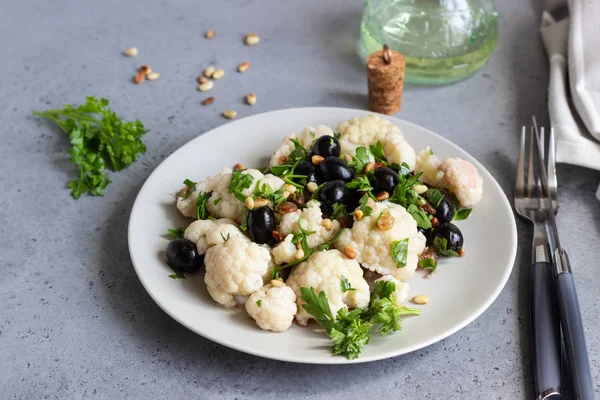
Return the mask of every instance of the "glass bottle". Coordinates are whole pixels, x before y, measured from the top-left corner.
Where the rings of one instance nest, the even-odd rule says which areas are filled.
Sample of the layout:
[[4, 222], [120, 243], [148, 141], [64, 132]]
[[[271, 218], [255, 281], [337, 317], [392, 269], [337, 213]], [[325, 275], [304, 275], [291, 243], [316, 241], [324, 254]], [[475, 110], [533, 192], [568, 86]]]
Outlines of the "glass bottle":
[[452, 83], [470, 76], [487, 62], [496, 45], [498, 33], [498, 16], [492, 0], [366, 0], [361, 26], [361, 39], [359, 45], [359, 51], [364, 58], [373, 51], [380, 50], [384, 43], [402, 53], [406, 59], [405, 81], [410, 83], [432, 85]]

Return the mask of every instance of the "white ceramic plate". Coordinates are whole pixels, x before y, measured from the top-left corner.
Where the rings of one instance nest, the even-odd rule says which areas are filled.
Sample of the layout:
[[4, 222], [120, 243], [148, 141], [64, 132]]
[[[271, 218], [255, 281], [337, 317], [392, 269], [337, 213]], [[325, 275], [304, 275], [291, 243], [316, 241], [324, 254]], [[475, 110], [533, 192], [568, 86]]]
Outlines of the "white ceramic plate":
[[441, 262], [433, 279], [425, 279], [421, 270], [409, 281], [411, 295], [427, 294], [430, 303], [422, 308], [422, 316], [405, 318], [402, 331], [384, 338], [376, 334], [358, 359], [350, 361], [330, 353], [331, 342], [324, 332], [294, 324], [286, 333], [272, 333], [260, 330], [247, 315], [243, 307], [237, 310], [226, 310], [211, 300], [200, 273], [185, 280], [174, 280], [167, 277], [172, 273], [165, 263], [165, 250], [169, 241], [164, 237], [168, 229], [187, 225], [191, 221], [181, 217], [174, 203], [174, 196], [186, 178], [199, 181], [239, 162], [248, 167], [264, 167], [284, 136], [310, 125], [324, 124], [335, 128], [339, 122], [368, 114], [364, 111], [338, 108], [300, 108], [270, 112], [234, 121], [203, 134], [179, 149], [160, 164], [143, 185], [134, 204], [129, 223], [128, 235], [130, 254], [136, 271], [144, 287], [160, 307], [181, 324], [204, 337], [228, 347], [263, 357], [292, 362], [327, 364], [342, 364], [373, 361], [403, 354], [428, 346], [458, 331], [483, 313], [497, 297], [507, 281], [515, 259], [517, 243], [516, 225], [510, 205], [500, 187], [489, 172], [466, 152], [447, 140], [423, 128], [392, 117], [386, 117], [399, 127], [406, 138], [417, 151], [429, 144], [440, 157], [459, 157], [474, 163], [484, 180], [484, 196], [468, 220], [458, 223], [465, 238], [466, 257]]

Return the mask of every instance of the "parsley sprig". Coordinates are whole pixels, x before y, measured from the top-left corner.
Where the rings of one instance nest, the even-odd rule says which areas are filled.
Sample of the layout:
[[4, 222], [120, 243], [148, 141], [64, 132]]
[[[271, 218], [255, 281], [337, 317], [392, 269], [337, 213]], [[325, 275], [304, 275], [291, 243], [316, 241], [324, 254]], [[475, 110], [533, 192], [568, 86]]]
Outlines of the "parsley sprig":
[[34, 112], [33, 115], [40, 116], [55, 122], [69, 137], [71, 147], [68, 151], [70, 158], [77, 168], [77, 178], [70, 181], [68, 186], [71, 190], [71, 194], [76, 200], [82, 195], [88, 193], [95, 196], [103, 196], [105, 187], [111, 182], [105, 171], [108, 167], [114, 171], [120, 171], [136, 160], [139, 155], [146, 152], [146, 147], [140, 139], [147, 131], [143, 124], [138, 120], [129, 122], [121, 120], [108, 106], [108, 100], [103, 98], [99, 100], [95, 97], [86, 97], [86, 103], [77, 107], [69, 104], [60, 109], [55, 109], [42, 112]]
[[254, 178], [252, 175], [243, 173], [244, 170], [240, 171], [233, 171], [232, 173], [231, 182], [228, 188], [228, 193], [234, 195], [239, 201], [244, 202], [247, 196], [243, 192], [243, 190], [250, 188], [252, 185]]
[[357, 358], [360, 354], [363, 347], [368, 344], [372, 336], [371, 331], [378, 326], [378, 331], [382, 336], [401, 330], [402, 317], [406, 315], [420, 315], [420, 309], [397, 306], [392, 295], [396, 289], [395, 283], [390, 281], [379, 281], [375, 285], [368, 308], [349, 311], [345, 308], [341, 308], [334, 317], [330, 307], [328, 299], [324, 292], [317, 293], [314, 288], [301, 287], [301, 298], [306, 303], [301, 306], [327, 331], [334, 343], [332, 350], [333, 355], [341, 355], [351, 359]]
[[[301, 238], [299, 239], [304, 252], [304, 256], [300, 259], [287, 264], [284, 264], [276, 269], [280, 270], [291, 267], [299, 264], [305, 261], [313, 254], [320, 251], [329, 250], [333, 244], [335, 244], [339, 239], [343, 231], [340, 229], [332, 239], [331, 241], [322, 244], [313, 248], [308, 248], [308, 245], [303, 243]], [[295, 236], [292, 241], [294, 242]], [[299, 235], [298, 233], [294, 235]], [[297, 241], [294, 243], [299, 243]]]

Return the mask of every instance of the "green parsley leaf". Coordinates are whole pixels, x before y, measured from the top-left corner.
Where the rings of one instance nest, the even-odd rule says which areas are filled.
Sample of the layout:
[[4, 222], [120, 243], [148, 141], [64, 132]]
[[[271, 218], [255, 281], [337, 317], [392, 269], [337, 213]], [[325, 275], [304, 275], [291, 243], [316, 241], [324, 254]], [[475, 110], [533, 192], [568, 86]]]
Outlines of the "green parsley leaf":
[[297, 225], [300, 231], [301, 232], [292, 231], [293, 238], [291, 243], [296, 244], [300, 243], [304, 253], [306, 254], [310, 253], [310, 249], [308, 245], [307, 238], [311, 235], [316, 233], [316, 231], [308, 231], [302, 227], [301, 223], [303, 219], [303, 216], [300, 216]]
[[310, 200], [314, 200], [318, 199], [318, 195], [319, 195], [322, 189], [326, 183], [327, 182], [320, 184], [315, 192], [312, 193], [309, 199]]
[[280, 177], [287, 174], [291, 173], [293, 169], [293, 165], [284, 164], [286, 165], [281, 165], [270, 167], [269, 171], [274, 175]]
[[359, 209], [363, 212], [363, 216], [370, 216], [372, 212], [373, 211], [371, 207], [367, 205], [369, 198], [369, 193], [365, 193], [361, 199], [359, 203]]
[[374, 157], [376, 161], [386, 164], [387, 164], [387, 160], [384, 151], [382, 143], [379, 140], [375, 145], [371, 145], [370, 144], [369, 149], [371, 153]]
[[276, 267], [274, 267], [272, 273], [272, 279], [275, 280], [279, 278], [280, 278], [280, 274], [278, 268]]
[[[331, 241], [322, 244], [314, 248], [307, 250], [309, 251], [304, 251], [304, 243], [303, 246], [303, 250], [305, 254], [303, 258], [299, 259], [287, 264], [280, 266], [279, 269], [280, 270], [294, 266], [299, 264], [307, 260], [310, 256], [316, 252], [320, 251], [329, 250], [332, 245], [338, 241], [343, 231], [341, 228], [335, 235]], [[293, 237], [292, 242], [302, 239], [297, 239], [297, 233], [292, 232]], [[309, 247], [306, 245], [307, 249]]]
[[259, 307], [261, 307], [262, 303], [262, 299], [260, 299], [256, 301], [256, 305]]
[[206, 206], [207, 201], [208, 201], [212, 194], [212, 192], [206, 192], [202, 193], [199, 193], [197, 198], [196, 201], [197, 215], [197, 219], [202, 220], [207, 219], [209, 218], [209, 214], [207, 209]]
[[390, 281], [380, 281], [376, 283], [371, 299], [368, 315], [372, 324], [380, 326], [378, 330], [382, 336], [401, 330], [401, 317], [407, 315], [420, 315], [420, 310], [415, 308], [411, 308], [403, 306], [398, 306], [393, 298], [393, 294], [396, 289], [395, 283]]
[[406, 238], [401, 240], [392, 242], [391, 247], [391, 252], [392, 258], [396, 264], [397, 268], [402, 268], [406, 266], [408, 253], [408, 248], [409, 240], [410, 239]]
[[472, 211], [472, 208], [465, 208], [467, 209], [458, 210], [455, 212], [454, 219], [457, 221], [463, 220], [467, 219], [470, 215]]
[[339, 139], [341, 135], [340, 133], [336, 132], [334, 132], [334, 137], [335, 139]]
[[363, 175], [364, 176], [359, 176], [350, 182], [346, 184], [346, 187], [350, 189], [356, 189], [360, 191], [368, 191], [373, 190], [373, 189], [367, 176]]
[[221, 231], [220, 235], [224, 242], [227, 242], [230, 238], [230, 233], [228, 233], [226, 237], [225, 237], [223, 233]]
[[287, 200], [283, 195], [285, 190], [286, 189], [282, 188], [276, 191], [275, 192], [270, 185], [266, 183], [259, 182], [256, 186], [253, 195], [254, 199], [261, 197], [270, 201], [276, 206]]
[[376, 228], [377, 224], [381, 218], [383, 214], [383, 212], [380, 212], [378, 216], [376, 218], [370, 229], [370, 231], [374, 230]]
[[214, 200], [213, 203], [215, 206], [219, 204], [222, 200], [222, 198], [218, 198]]
[[352, 288], [350, 283], [345, 276], [342, 275], [341, 278], [341, 284], [342, 292], [344, 292], [344, 293], [349, 291], [356, 290], [356, 288]]
[[440, 204], [444, 198], [444, 194], [439, 190], [434, 188], [435, 189], [428, 189], [425, 193], [425, 197], [431, 204], [434, 208], [438, 208]]
[[233, 171], [232, 174], [231, 182], [228, 189], [228, 194], [233, 194], [239, 201], [244, 202], [247, 196], [242, 192], [251, 186], [253, 182], [254, 178], [251, 174], [244, 174], [243, 171]]
[[409, 175], [411, 174], [403, 175], [399, 174], [399, 184], [395, 187], [393, 195], [388, 200], [394, 203], [399, 204], [406, 208], [408, 205], [418, 203], [420, 196], [411, 188], [418, 183], [418, 180], [422, 173], [420, 173], [416, 175]]
[[71, 148], [67, 151], [70, 155], [70, 160], [77, 168], [77, 178], [70, 181], [68, 186], [71, 190], [71, 194], [76, 200], [82, 195], [88, 193], [95, 196], [102, 196], [104, 188], [111, 182], [105, 172], [108, 163], [113, 171], [120, 171], [136, 160], [139, 155], [146, 152], [146, 147], [140, 139], [147, 131], [139, 120], [129, 122], [123, 121], [108, 107], [109, 101], [103, 98], [99, 100], [95, 97], [86, 97], [86, 104], [75, 107], [69, 104], [60, 109], [55, 109], [42, 112], [34, 112], [33, 115], [40, 116], [55, 122], [69, 137]]
[[168, 262], [167, 261], [167, 265], [173, 270], [174, 274], [169, 275], [168, 277], [172, 279], [186, 279], [186, 278], [182, 271], [178, 269], [173, 266]]
[[185, 230], [186, 229], [181, 227], [177, 229], [168, 229], [168, 233], [172, 239], [182, 238], [184, 234]]
[[429, 270], [428, 276], [432, 276], [434, 274], [438, 264], [437, 260], [433, 258], [424, 258], [419, 261], [419, 267], [426, 270]]
[[408, 164], [405, 162], [403, 162], [400, 167], [399, 170], [399, 175], [403, 176], [407, 176], [410, 172], [410, 168]]
[[365, 167], [370, 161], [369, 156], [365, 147], [361, 146], [356, 149], [356, 155], [351, 158], [354, 160], [350, 162], [349, 165], [351, 168], [355, 169], [357, 174], [363, 174]]
[[242, 211], [242, 218], [240, 226], [240, 229], [245, 232], [247, 232], [247, 224], [249, 211], [245, 206]]
[[308, 313], [312, 315], [319, 324], [329, 333], [335, 326], [335, 322], [326, 294], [323, 292], [317, 293], [314, 288], [301, 287], [301, 299], [305, 302], [302, 306]]
[[183, 197], [184, 200], [188, 198], [189, 198], [192, 193], [192, 192], [196, 190], [196, 184], [192, 181], [188, 179], [185, 179], [183, 183], [187, 186], [189, 190], [186, 191]]
[[382, 280], [375, 283], [373, 291], [373, 295], [376, 298], [384, 298], [392, 296], [396, 289], [396, 285], [394, 281]]
[[459, 200], [458, 199], [454, 193], [450, 193], [450, 197], [451, 201], [453, 204], [456, 210], [458, 210], [462, 207]]
[[354, 359], [358, 357], [363, 347], [369, 343], [371, 336], [370, 332], [373, 326], [371, 321], [366, 321], [360, 318], [360, 309], [348, 313], [347, 309], [343, 308], [338, 311], [337, 317], [339, 326], [331, 330], [330, 336], [334, 343], [332, 354], [345, 356], [349, 359]]
[[447, 249], [447, 239], [438, 236], [433, 239], [433, 243], [432, 244], [439, 255], [450, 257], [459, 257], [458, 253], [452, 250]]
[[429, 152], [432, 156], [434, 153], [432, 149], [430, 147]]
[[332, 220], [336, 220], [340, 218], [348, 215], [348, 211], [345, 205], [341, 203], [335, 203], [332, 207], [332, 214], [330, 218]]
[[407, 210], [415, 220], [420, 228], [427, 229], [431, 228], [432, 225], [427, 213], [419, 208], [414, 204], [412, 204], [407, 207]]
[[302, 160], [308, 159], [310, 155], [301, 143], [296, 139], [291, 139], [291, 141], [294, 145], [294, 149], [287, 158], [287, 164], [291, 164], [293, 165]]

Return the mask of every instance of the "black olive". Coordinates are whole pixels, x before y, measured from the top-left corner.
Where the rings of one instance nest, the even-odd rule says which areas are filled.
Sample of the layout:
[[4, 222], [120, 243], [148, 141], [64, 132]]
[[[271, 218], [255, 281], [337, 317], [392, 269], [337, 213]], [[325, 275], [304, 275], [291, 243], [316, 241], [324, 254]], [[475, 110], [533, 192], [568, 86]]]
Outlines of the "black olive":
[[388, 167], [382, 167], [375, 169], [374, 173], [376, 180], [375, 193], [379, 193], [384, 191], [391, 195], [393, 194], [395, 188], [399, 182], [399, 178], [397, 173]]
[[317, 139], [312, 149], [312, 153], [326, 158], [330, 156], [339, 157], [341, 150], [338, 140], [334, 137], [330, 136], [323, 136]]
[[440, 223], [445, 222], [451, 222], [454, 217], [455, 208], [452, 202], [448, 197], [449, 196], [444, 196], [436, 209], [435, 217], [437, 218]]
[[247, 226], [247, 231], [251, 240], [259, 244], [263, 244], [273, 241], [272, 233], [275, 229], [276, 225], [276, 221], [274, 213], [270, 207], [262, 207], [257, 209], [252, 210], [248, 213]]
[[461, 232], [458, 227], [450, 223], [446, 222], [437, 226], [433, 231], [433, 239], [437, 238], [441, 238], [446, 239], [446, 250], [452, 250], [458, 252], [463, 246], [463, 236]]
[[307, 178], [307, 183], [312, 182], [318, 183], [317, 174], [315, 173], [310, 173], [309, 175], [308, 173], [306, 180]]
[[418, 227], [418, 231], [421, 232], [426, 239], [426, 245], [428, 246], [431, 244], [432, 240], [431, 230]]
[[300, 160], [294, 169], [294, 174], [297, 175], [307, 175], [314, 174], [315, 172], [315, 166], [310, 162], [306, 160]]
[[349, 213], [351, 213], [359, 206], [361, 198], [365, 195], [366, 192], [358, 191], [354, 190], [350, 190], [348, 194], [345, 199], [345, 204], [347, 209]]
[[353, 170], [349, 167], [346, 161], [337, 157], [330, 156], [324, 159], [319, 165], [319, 170], [323, 177], [324, 181], [342, 180], [346, 182], [350, 182], [354, 178], [354, 174]]
[[183, 272], [193, 272], [201, 268], [204, 262], [204, 255], [198, 255], [196, 244], [189, 240], [180, 238], [171, 241], [167, 248], [167, 260], [173, 267], [182, 271]]
[[319, 193], [318, 198], [321, 203], [325, 208], [329, 209], [336, 203], [342, 202], [348, 192], [348, 190], [345, 185], [345, 182], [341, 180], [334, 180], [326, 183], [321, 189]]

